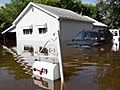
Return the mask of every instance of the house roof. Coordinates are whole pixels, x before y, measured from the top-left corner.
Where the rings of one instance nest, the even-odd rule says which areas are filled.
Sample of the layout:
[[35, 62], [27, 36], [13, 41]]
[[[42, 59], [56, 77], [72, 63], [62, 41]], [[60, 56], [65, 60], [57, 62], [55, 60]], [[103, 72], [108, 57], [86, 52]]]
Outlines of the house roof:
[[65, 9], [51, 6], [40, 4], [35, 4], [42, 8], [54, 14], [60, 18], [64, 19], [68, 19], [82, 21], [89, 22], [93, 22], [93, 21], [80, 15], [81, 14], [78, 14], [70, 10]]
[[15, 27], [17, 26], [13, 25], [11, 26], [2, 32], [2, 34], [6, 33], [8, 31], [12, 31], [12, 29], [14, 33], [14, 28], [17, 28]]
[[92, 18], [88, 16], [83, 15], [85, 16], [82, 17], [88, 18], [88, 19], [93, 21], [93, 25], [95, 26], [104, 27], [108, 27], [108, 26]]
[[[10, 27], [11, 30], [11, 27], [18, 25], [17, 24], [24, 16], [29, 10], [31, 7], [35, 7], [44, 12], [55, 18], [59, 20], [60, 19], [64, 19], [73, 20], [85, 22], [93, 23], [94, 21], [91, 20], [76, 13], [70, 10], [60, 8], [46, 5], [34, 3], [32, 2], [30, 2], [26, 7], [14, 21], [13, 24], [14, 25]], [[2, 34], [10, 30], [9, 29], [8, 27], [8, 29], [2, 32]]]
[[44, 12], [57, 19], [65, 19], [74, 20], [88, 22], [93, 23], [93, 21], [76, 13], [70, 10], [65, 9], [51, 6], [41, 4], [30, 2], [22, 12], [16, 19], [13, 23], [13, 24], [17, 24], [19, 21], [19, 19], [20, 21], [22, 17], [27, 13], [31, 6], [32, 7], [33, 6]]

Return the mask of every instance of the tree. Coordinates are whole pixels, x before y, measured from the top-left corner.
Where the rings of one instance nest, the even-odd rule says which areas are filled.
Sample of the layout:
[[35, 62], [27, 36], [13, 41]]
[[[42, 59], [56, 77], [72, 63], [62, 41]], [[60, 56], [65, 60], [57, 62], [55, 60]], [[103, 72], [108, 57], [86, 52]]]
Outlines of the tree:
[[82, 8], [81, 6], [82, 10], [81, 11], [83, 15], [86, 15], [91, 17], [94, 18], [96, 17], [96, 13], [97, 11], [96, 7], [90, 4], [82, 4]]
[[23, 9], [25, 7], [26, 3], [19, 2], [18, 0], [11, 0], [11, 3], [7, 4], [6, 3], [4, 7], [3, 5], [0, 9], [0, 30], [4, 30], [8, 28], [10, 25], [11, 27], [11, 25], [14, 20], [19, 14]]
[[110, 28], [120, 28], [120, 0], [100, 0], [98, 4], [96, 6], [100, 12], [103, 16], [102, 18], [104, 23], [106, 23], [109, 27]]
[[82, 4], [80, 0], [61, 0], [54, 5], [57, 7], [62, 8], [74, 11], [75, 12], [80, 13], [81, 11], [81, 6]]
[[101, 11], [97, 11], [96, 14], [96, 20], [100, 22], [102, 22], [103, 15], [99, 12]]

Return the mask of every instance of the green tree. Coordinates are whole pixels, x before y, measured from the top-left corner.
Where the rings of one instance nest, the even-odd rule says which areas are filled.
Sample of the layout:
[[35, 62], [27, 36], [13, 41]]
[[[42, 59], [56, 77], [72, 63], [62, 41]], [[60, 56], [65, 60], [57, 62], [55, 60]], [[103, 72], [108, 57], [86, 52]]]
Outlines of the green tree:
[[62, 8], [74, 11], [75, 12], [80, 13], [81, 11], [81, 6], [82, 4], [80, 0], [61, 0], [54, 5], [57, 7]]
[[120, 0], [100, 0], [98, 4], [96, 6], [100, 12], [103, 16], [102, 19], [104, 23], [106, 23], [109, 27], [110, 28], [120, 28]]
[[26, 3], [18, 2], [17, 0], [15, 3], [15, 0], [12, 0], [11, 3], [7, 4], [6, 3], [4, 7], [3, 5], [0, 9], [0, 30], [4, 30], [10, 26], [14, 20], [19, 14], [23, 9], [25, 7]]
[[91, 17], [94, 18], [96, 17], [96, 12], [98, 11], [94, 5], [88, 4], [82, 4], [82, 8], [81, 6], [83, 15], [86, 15]]

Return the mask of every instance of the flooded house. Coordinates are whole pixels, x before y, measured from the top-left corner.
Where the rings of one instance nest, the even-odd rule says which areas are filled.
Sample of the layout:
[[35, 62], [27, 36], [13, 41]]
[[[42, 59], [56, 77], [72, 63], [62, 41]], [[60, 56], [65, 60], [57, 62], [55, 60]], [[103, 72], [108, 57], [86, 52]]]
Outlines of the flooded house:
[[[34, 62], [35, 58], [39, 59], [39, 56], [44, 58], [44, 61], [45, 61], [45, 57], [50, 57], [49, 59], [53, 58], [51, 60], [56, 62], [52, 62], [49, 60], [49, 63], [45, 62], [42, 62], [43, 63], [47, 64], [42, 67], [36, 67], [39, 68], [46, 68], [47, 65], [47, 70], [52, 72], [51, 68], [48, 67], [48, 65], [54, 64], [55, 66], [56, 67], [61, 66], [61, 62], [62, 62], [61, 58], [61, 54], [60, 43], [59, 39], [62, 41], [68, 41], [74, 39], [77, 34], [81, 31], [87, 29], [92, 29], [93, 25], [92, 26], [93, 21], [90, 20], [70, 10], [49, 6], [48, 5], [38, 4], [30, 2], [26, 7], [14, 21], [11, 27], [10, 27], [1, 33], [4, 34], [9, 33], [9, 36], [11, 33], [15, 33], [16, 37], [17, 46], [16, 50], [18, 55], [26, 59], [25, 60], [24, 62], [26, 62], [31, 66]], [[60, 77], [58, 74], [55, 78], [54, 76], [47, 74], [43, 76], [53, 80], [58, 78]], [[58, 73], [59, 71], [56, 69], [55, 73], [59, 74]], [[60, 72], [62, 72], [62, 69], [60, 69]], [[33, 73], [37, 74], [36, 73], [35, 70]], [[34, 65], [37, 66], [42, 66], [40, 65]], [[54, 68], [53, 66], [53, 70], [55, 70]], [[42, 69], [38, 70], [40, 71]]]
[[[105, 46], [89, 48], [84, 48], [87, 50], [86, 51], [82, 49], [64, 46], [62, 49], [64, 53], [62, 53], [64, 58], [62, 58], [64, 62], [63, 64], [64, 68], [65, 83], [64, 84], [60, 83], [60, 80], [56, 80], [56, 78], [52, 77], [54, 73], [56, 66], [58, 66], [61, 64], [58, 64], [58, 59], [60, 58], [60, 54], [58, 54], [58, 53], [60, 49], [58, 46], [60, 45], [58, 35], [60, 35], [61, 42], [62, 40], [71, 40], [80, 30], [87, 29], [92, 29], [93, 27], [93, 21], [92, 21], [69, 10], [67, 10], [41, 4], [29, 3], [28, 5], [18, 17], [14, 21], [12, 26], [2, 32], [2, 34], [9, 35], [11, 38], [11, 34], [16, 36], [17, 44], [16, 46], [7, 47], [3, 45], [1, 47], [1, 61], [1, 69], [0, 78], [1, 76], [0, 85], [0, 89], [5, 90], [21, 89], [28, 90], [39, 90], [43, 89], [56, 90], [88, 90], [109, 89], [113, 89], [117, 90], [119, 88], [119, 84], [115, 84], [120, 82], [120, 78], [119, 59], [120, 52], [113, 52], [110, 47], [109, 49], [109, 44], [105, 44]], [[32, 78], [31, 75], [31, 70], [30, 72], [31, 67], [35, 61], [36, 58], [40, 58], [42, 64], [38, 65], [39, 63], [35, 63], [38, 64], [35, 66], [42, 66], [37, 68], [36, 69], [37, 73], [42, 75], [32, 75]], [[41, 47], [45, 45], [47, 45], [51, 48], [46, 49]], [[48, 57], [48, 55], [52, 55], [52, 58]], [[47, 42], [51, 39], [52, 43]], [[59, 74], [58, 67], [57, 69], [57, 73]], [[112, 49], [115, 48], [116, 50], [116, 46], [115, 45]], [[50, 64], [53, 68], [49, 68]], [[27, 72], [30, 76], [26, 76]], [[62, 75], [57, 77], [57, 79], [62, 76]], [[44, 57], [38, 57], [38, 55], [42, 56]], [[57, 48], [57, 52], [56, 54], [56, 50]], [[42, 70], [43, 68], [43, 72], [42, 74]], [[7, 53], [10, 52], [11, 54]], [[60, 71], [61, 73], [61, 68]], [[50, 74], [48, 73], [51, 72]], [[8, 87], [5, 86], [7, 85]]]
[[[52, 38], [54, 42], [55, 40], [55, 33], [58, 32], [59, 32], [60, 40], [63, 41], [68, 41], [74, 39], [75, 37], [79, 32], [80, 31], [86, 29], [92, 29], [93, 25], [92, 26], [93, 21], [90, 20], [70, 10], [68, 10], [51, 6], [30, 2], [20, 14], [14, 21], [10, 27], [1, 33], [4, 34], [6, 35], [4, 36], [11, 36], [15, 35], [16, 39], [17, 50], [19, 55], [22, 54], [22, 56], [26, 57], [26, 52], [27, 52], [31, 53], [29, 54], [36, 57], [39, 53], [44, 45], [48, 44], [48, 41]], [[55, 42], [54, 45], [49, 44], [48, 47], [53, 48], [55, 49], [50, 51], [52, 51], [52, 53], [56, 50], [57, 46], [56, 48], [57, 44]], [[49, 50], [45, 50], [47, 55], [48, 53]], [[44, 49], [46, 49], [47, 46], [46, 45]], [[56, 54], [55, 51], [54, 54]]]

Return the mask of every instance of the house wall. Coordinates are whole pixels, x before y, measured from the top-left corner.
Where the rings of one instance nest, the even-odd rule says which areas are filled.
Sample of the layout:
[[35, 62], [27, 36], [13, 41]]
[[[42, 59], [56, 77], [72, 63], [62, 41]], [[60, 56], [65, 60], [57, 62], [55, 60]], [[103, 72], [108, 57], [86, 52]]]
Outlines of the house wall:
[[79, 22], [81, 21], [75, 21], [65, 20], [61, 20], [60, 25], [60, 33], [61, 39], [62, 41], [66, 41], [67, 40], [68, 41], [74, 39], [77, 34], [81, 31], [84, 30], [88, 30], [92, 29], [93, 25], [92, 27], [92, 23], [82, 22], [83, 21]]
[[[59, 30], [59, 21], [53, 17], [38, 9], [34, 7], [31, 7], [29, 11], [25, 14], [19, 22], [16, 27], [16, 31], [15, 29], [17, 36], [17, 40], [20, 41], [18, 40], [26, 41], [30, 40], [29, 41], [35, 40], [33, 41], [45, 41], [49, 39], [51, 36], [52, 38], [53, 33], [58, 30]], [[42, 27], [47, 27], [47, 32], [45, 33], [39, 34], [39, 32], [38, 28], [44, 28]], [[28, 34], [24, 35], [23, 30], [24, 29], [33, 29], [32, 34]]]

